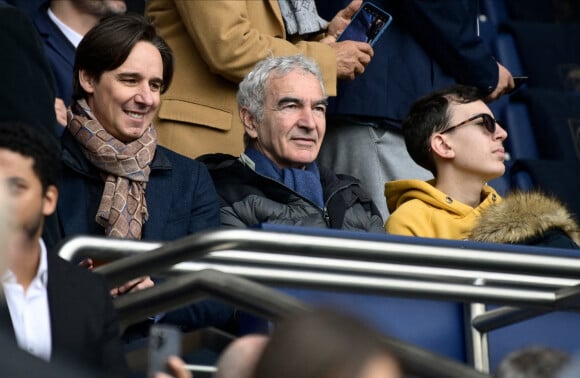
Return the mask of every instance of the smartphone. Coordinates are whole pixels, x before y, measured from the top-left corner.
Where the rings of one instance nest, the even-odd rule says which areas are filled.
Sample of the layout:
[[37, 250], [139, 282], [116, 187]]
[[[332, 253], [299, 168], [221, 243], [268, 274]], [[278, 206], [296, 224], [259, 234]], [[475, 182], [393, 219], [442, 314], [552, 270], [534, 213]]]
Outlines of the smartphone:
[[520, 87], [527, 82], [528, 78], [528, 76], [513, 76], [513, 78], [515, 85], [514, 90], [518, 89]]
[[510, 94], [513, 94], [521, 89], [522, 85], [523, 86], [526, 82], [527, 84], [528, 76], [515, 76], [511, 77], [513, 78], [515, 86], [514, 87], [511, 91], [507, 92]]
[[388, 13], [372, 3], [368, 2], [364, 2], [355, 14], [347, 27], [339, 37], [337, 41], [348, 40], [366, 42], [373, 46], [388, 27], [392, 21], [392, 16]]
[[161, 372], [170, 373], [167, 367], [167, 363], [168, 357], [172, 355], [179, 356], [181, 355], [181, 332], [177, 327], [163, 324], [153, 324], [150, 329], [148, 352], [148, 369], [147, 378], [153, 378], [157, 372]]

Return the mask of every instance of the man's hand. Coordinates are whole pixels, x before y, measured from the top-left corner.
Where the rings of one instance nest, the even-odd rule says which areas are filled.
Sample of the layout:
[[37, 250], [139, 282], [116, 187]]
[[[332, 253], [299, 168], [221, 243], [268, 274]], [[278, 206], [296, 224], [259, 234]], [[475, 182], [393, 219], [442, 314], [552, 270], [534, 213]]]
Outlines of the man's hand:
[[498, 83], [494, 91], [487, 96], [486, 101], [490, 102], [497, 99], [502, 96], [502, 95], [511, 91], [515, 88], [515, 84], [512, 75], [509, 70], [499, 63], [497, 63], [499, 71]]
[[368, 43], [352, 41], [343, 41], [330, 44], [330, 45], [335, 51], [337, 62], [337, 75], [338, 79], [345, 79], [352, 80], [358, 75], [363, 73], [366, 67], [369, 63], [374, 53], [373, 49]]
[[66, 106], [63, 100], [59, 97], [55, 98], [55, 110], [57, 122], [62, 126], [65, 127], [67, 126], [67, 111]]
[[88, 270], [91, 271], [94, 269], [94, 263], [92, 259], [90, 258], [84, 258], [79, 264], [79, 266]]
[[344, 8], [336, 14], [334, 18], [330, 22], [328, 26], [327, 32], [327, 36], [321, 42], [329, 43], [336, 42], [336, 40], [348, 25], [356, 12], [360, 7], [362, 3], [362, 0], [352, 0], [347, 7]]
[[155, 374], [155, 378], [194, 378], [190, 371], [186, 369], [185, 365], [182, 359], [176, 356], [169, 356], [167, 364], [172, 375], [165, 373], [159, 372]]
[[121, 295], [136, 291], [145, 289], [154, 286], [154, 282], [150, 279], [149, 275], [131, 280], [127, 282], [121, 286], [114, 288], [110, 290], [110, 294], [113, 298]]
[[[110, 290], [110, 294], [113, 298], [124, 294], [148, 288], [154, 286], [154, 282], [150, 278], [149, 276], [145, 276], [136, 278], [127, 282], [121, 286], [114, 288]], [[94, 269], [94, 262], [91, 258], [87, 258], [82, 260], [79, 264], [79, 266], [88, 270], [91, 271]]]

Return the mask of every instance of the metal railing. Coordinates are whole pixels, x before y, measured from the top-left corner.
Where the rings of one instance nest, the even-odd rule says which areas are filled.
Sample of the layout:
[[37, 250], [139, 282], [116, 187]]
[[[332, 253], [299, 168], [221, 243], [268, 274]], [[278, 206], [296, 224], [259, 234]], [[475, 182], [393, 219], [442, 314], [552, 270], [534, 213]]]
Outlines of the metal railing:
[[[579, 311], [580, 305], [577, 300], [580, 281], [580, 260], [568, 255], [554, 255], [509, 251], [487, 250], [474, 243], [474, 248], [422, 244], [383, 240], [364, 240], [340, 236], [323, 236], [244, 229], [230, 229], [198, 233], [176, 241], [163, 244], [84, 237], [74, 238], [63, 246], [59, 254], [70, 260], [78, 260], [87, 257], [116, 261], [96, 269], [114, 286], [133, 278], [147, 274], [159, 274], [185, 276], [206, 269], [214, 269], [261, 282], [338, 290], [356, 291], [472, 303], [510, 304], [510, 306], [475, 315], [473, 319], [474, 330], [484, 333], [496, 328], [554, 310]], [[485, 340], [481, 339], [473, 349], [486, 354]], [[116, 304], [122, 308], [129, 305], [123, 304], [132, 296], [127, 296]], [[473, 360], [487, 361], [487, 356], [472, 356]], [[136, 319], [145, 314], [127, 310]], [[152, 300], [150, 311], [158, 309]], [[136, 303], [146, 300], [134, 296]], [[479, 367], [485, 371], [485, 362]], [[181, 300], [196, 300], [190, 297]]]

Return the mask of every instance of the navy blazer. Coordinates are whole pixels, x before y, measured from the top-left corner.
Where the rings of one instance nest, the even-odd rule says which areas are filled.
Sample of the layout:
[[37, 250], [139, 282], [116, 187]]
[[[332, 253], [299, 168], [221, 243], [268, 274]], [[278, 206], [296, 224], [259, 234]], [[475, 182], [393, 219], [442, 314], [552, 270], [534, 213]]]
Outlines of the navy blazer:
[[78, 267], [49, 252], [48, 257], [48, 283], [47, 287], [52, 329], [52, 361], [83, 361], [87, 367], [103, 372], [108, 377], [126, 377], [128, 373], [123, 346], [120, 337], [120, 331], [109, 290], [103, 278], [97, 274]]
[[[498, 70], [497, 63], [477, 34], [478, 2], [473, 0], [370, 0], [393, 16], [392, 24], [383, 34], [380, 40], [374, 45], [374, 55], [365, 72], [352, 81], [341, 81], [338, 86], [338, 97], [330, 99], [328, 114], [367, 116], [391, 120], [396, 127], [404, 117], [415, 100], [437, 89], [450, 85], [455, 81], [465, 84], [477, 86], [486, 93], [491, 93], [498, 83]], [[329, 20], [352, 0], [316, 0], [317, 8], [321, 16]]]
[[56, 24], [50, 19], [47, 13], [49, 2], [41, 4], [33, 14], [33, 22], [44, 44], [45, 53], [49, 61], [55, 79], [56, 87], [56, 96], [61, 98], [68, 107], [72, 101], [73, 81], [73, 73], [76, 49], [73, 45], [60, 30]]
[[[218, 197], [211, 178], [204, 164], [180, 155], [158, 145], [151, 167], [150, 179], [147, 185], [145, 194], [149, 216], [142, 229], [142, 239], [150, 241], [171, 241], [199, 231], [219, 226], [220, 222]], [[104, 186], [104, 182], [99, 170], [86, 159], [79, 144], [66, 128], [62, 137], [62, 152], [63, 172], [59, 188], [58, 215], [62, 237], [78, 235], [104, 235], [104, 228], [94, 220], [101, 198]]]
[[[126, 364], [123, 344], [120, 338], [119, 326], [109, 291], [102, 276], [78, 267], [62, 259], [49, 251], [47, 255], [47, 266], [48, 272], [47, 291], [50, 317], [52, 344], [51, 363], [76, 366], [87, 373], [93, 372], [100, 376], [115, 377], [127, 377], [129, 372]], [[12, 325], [5, 301], [0, 310], [2, 314], [2, 323]], [[9, 328], [13, 331], [8, 331], [15, 343], [13, 328]]]
[[[145, 194], [149, 216], [142, 229], [142, 239], [150, 241], [170, 241], [184, 237], [195, 232], [220, 226], [219, 202], [211, 177], [203, 163], [187, 158], [158, 145], [151, 167], [150, 179], [147, 185]], [[63, 176], [59, 187], [60, 193], [57, 209], [62, 237], [78, 235], [104, 235], [104, 228], [94, 221], [101, 199], [104, 183], [99, 171], [84, 156], [80, 146], [71, 133], [66, 128], [61, 139], [62, 143]], [[234, 308], [219, 301], [205, 300], [164, 314], [161, 322], [180, 325], [184, 330], [213, 326], [224, 328], [235, 327]]]
[[55, 91], [54, 79], [41, 42], [32, 23], [25, 13], [0, 1], [0, 47], [3, 56], [0, 60], [0, 70], [2, 77], [0, 88], [0, 121], [13, 121], [24, 122], [45, 130], [49, 135], [53, 136], [56, 143], [61, 127], [57, 126], [54, 103]]

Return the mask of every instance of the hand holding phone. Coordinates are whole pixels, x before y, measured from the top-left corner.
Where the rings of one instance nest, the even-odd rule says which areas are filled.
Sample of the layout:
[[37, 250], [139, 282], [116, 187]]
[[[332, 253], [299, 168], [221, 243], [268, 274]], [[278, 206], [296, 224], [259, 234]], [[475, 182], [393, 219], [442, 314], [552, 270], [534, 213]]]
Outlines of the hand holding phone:
[[372, 47], [377, 42], [379, 38], [388, 27], [392, 21], [392, 16], [372, 3], [364, 2], [357, 12], [352, 18], [348, 26], [339, 37], [336, 41], [350, 40], [369, 43]]
[[514, 83], [515, 85], [514, 90], [518, 89], [520, 87], [528, 81], [528, 76], [513, 76]]
[[181, 332], [177, 327], [163, 324], [156, 324], [151, 326], [149, 338], [148, 370], [147, 377], [152, 378], [159, 372], [170, 373], [167, 363], [169, 356], [180, 356], [181, 352]]

